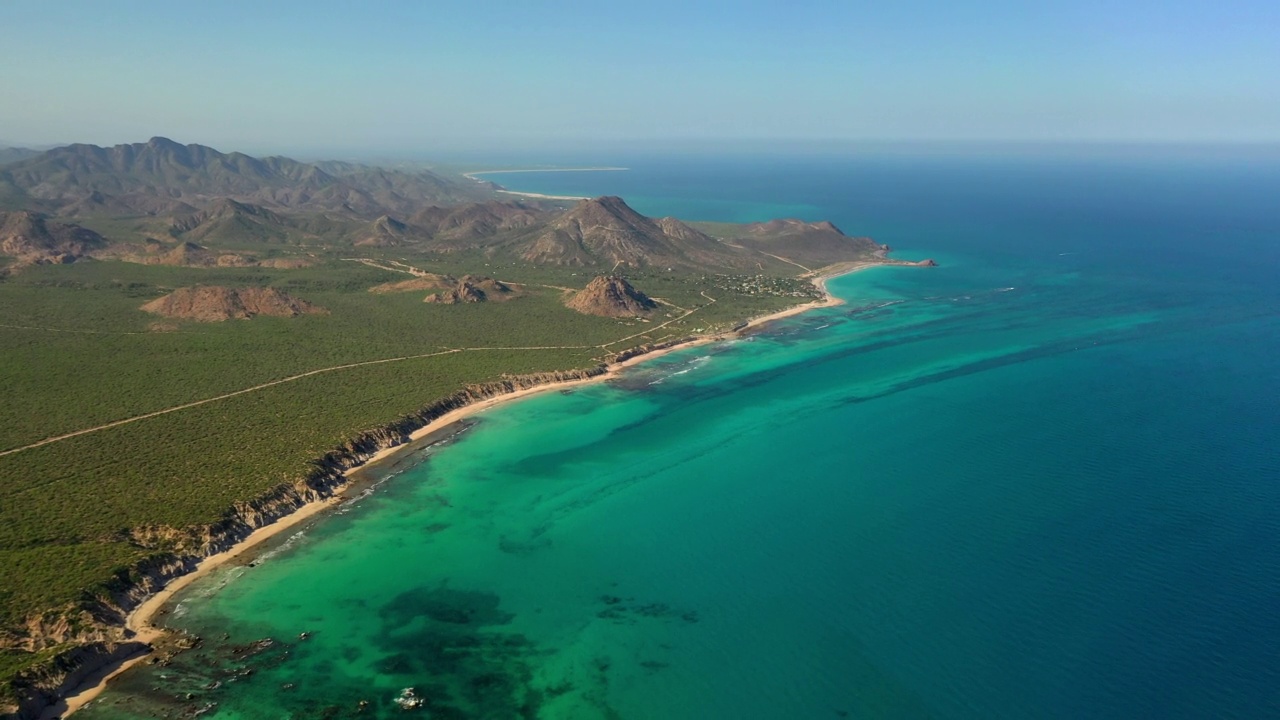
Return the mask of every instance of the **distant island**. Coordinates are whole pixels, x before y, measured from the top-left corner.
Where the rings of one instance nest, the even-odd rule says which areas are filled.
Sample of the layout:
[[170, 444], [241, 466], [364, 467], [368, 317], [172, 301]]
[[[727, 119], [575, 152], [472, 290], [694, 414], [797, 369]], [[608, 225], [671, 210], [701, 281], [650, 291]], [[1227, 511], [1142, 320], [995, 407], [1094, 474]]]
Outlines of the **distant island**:
[[259, 158], [156, 138], [144, 143], [0, 152], [0, 300], [6, 309], [0, 381], [7, 389], [0, 438], [0, 664], [0, 711], [33, 718], [101, 671], [144, 653], [159, 636], [150, 624], [162, 591], [221, 553], [319, 509], [351, 484], [350, 471], [502, 397], [606, 377], [620, 365], [667, 349], [727, 336], [765, 320], [833, 301], [821, 283], [829, 276], [876, 265], [929, 265], [890, 259], [889, 248], [826, 223], [786, 219], [740, 225], [645, 217], [617, 196], [567, 200], [509, 196], [474, 178], [336, 162], [305, 163], [282, 157]]

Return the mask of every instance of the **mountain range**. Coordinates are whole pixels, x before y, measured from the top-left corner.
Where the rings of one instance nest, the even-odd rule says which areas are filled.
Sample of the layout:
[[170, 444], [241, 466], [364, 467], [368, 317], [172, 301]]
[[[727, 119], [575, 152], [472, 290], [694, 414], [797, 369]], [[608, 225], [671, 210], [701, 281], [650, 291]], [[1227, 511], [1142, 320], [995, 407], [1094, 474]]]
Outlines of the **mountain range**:
[[4, 165], [26, 159], [39, 154], [39, 151], [22, 147], [10, 147], [0, 146], [0, 165]]
[[109, 148], [86, 144], [71, 144], [0, 166], [0, 196], [8, 204], [23, 203], [58, 215], [119, 214], [126, 212], [141, 215], [168, 214], [193, 210], [227, 197], [249, 203], [301, 210], [337, 212], [372, 218], [388, 211], [408, 213], [426, 202], [458, 202], [483, 197], [483, 189], [445, 179], [428, 171], [406, 172], [346, 163], [326, 163], [326, 168], [278, 156], [257, 158], [238, 152], [226, 153], [198, 144], [185, 145], [158, 136], [145, 143], [121, 144]]
[[[85, 255], [123, 259], [142, 257], [138, 252], [105, 249], [112, 242], [149, 243], [148, 262], [160, 256], [207, 266], [218, 253], [203, 251], [212, 246], [253, 252], [254, 246], [316, 246], [399, 250], [435, 254], [480, 254], [487, 258], [534, 265], [578, 267], [786, 272], [883, 254], [884, 248], [865, 238], [849, 238], [832, 224], [785, 220], [732, 227], [728, 237], [715, 237], [676, 218], [646, 218], [616, 196], [582, 200], [571, 206], [540, 201], [499, 200], [487, 186], [422, 171], [407, 172], [340, 162], [305, 163], [278, 156], [259, 158], [156, 137], [147, 142], [103, 147], [78, 143], [49, 150], [0, 166], [0, 206], [24, 213], [6, 222], [0, 240], [19, 263], [69, 262]], [[133, 219], [138, 236], [105, 238], [88, 229], [103, 219]]]

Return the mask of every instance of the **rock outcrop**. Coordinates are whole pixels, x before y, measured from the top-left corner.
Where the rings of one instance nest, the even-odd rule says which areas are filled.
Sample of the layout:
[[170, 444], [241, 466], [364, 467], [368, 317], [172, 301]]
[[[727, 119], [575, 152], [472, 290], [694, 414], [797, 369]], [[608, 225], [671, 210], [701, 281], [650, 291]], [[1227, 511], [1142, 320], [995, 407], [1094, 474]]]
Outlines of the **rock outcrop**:
[[456, 285], [449, 289], [429, 295], [423, 301], [428, 303], [449, 304], [487, 302], [491, 301], [499, 302], [512, 298], [514, 294], [510, 287], [492, 278], [467, 275], [457, 281]]
[[291, 296], [275, 288], [256, 287], [235, 289], [218, 286], [196, 286], [177, 290], [170, 294], [144, 304], [141, 310], [167, 317], [205, 322], [218, 322], [230, 319], [246, 319], [261, 315], [281, 317], [295, 317], [303, 314], [324, 313], [328, 311], [305, 301]]
[[368, 292], [379, 294], [444, 290], [452, 288], [456, 285], [457, 279], [447, 275], [425, 273], [408, 279], [384, 283], [371, 287]]
[[106, 247], [108, 243], [100, 234], [81, 226], [50, 221], [45, 215], [28, 211], [0, 213], [0, 254], [15, 257], [17, 265], [46, 264], [64, 264], [76, 261], [92, 252]]
[[643, 293], [637, 290], [624, 279], [616, 276], [601, 276], [592, 280], [583, 290], [578, 292], [565, 305], [580, 313], [609, 317], [626, 317], [645, 316], [657, 307], [656, 303]]

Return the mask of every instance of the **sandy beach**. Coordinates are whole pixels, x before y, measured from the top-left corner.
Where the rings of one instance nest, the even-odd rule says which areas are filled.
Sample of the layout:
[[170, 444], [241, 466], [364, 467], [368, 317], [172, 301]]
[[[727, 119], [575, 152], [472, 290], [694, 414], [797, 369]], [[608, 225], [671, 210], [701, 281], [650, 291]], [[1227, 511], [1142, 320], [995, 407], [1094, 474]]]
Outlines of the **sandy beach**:
[[[478, 182], [482, 180], [477, 176], [489, 174], [499, 174], [545, 172], [585, 172], [624, 171], [629, 169], [624, 167], [604, 167], [557, 168], [533, 168], [506, 170], [473, 171], [461, 174], [462, 176]], [[586, 196], [554, 195], [530, 192], [512, 191], [504, 188], [496, 191], [503, 194], [546, 200], [577, 200], [590, 199]]]
[[[819, 271], [809, 278], [824, 294], [823, 299], [750, 319], [733, 332], [695, 337], [688, 341], [633, 357], [609, 366], [605, 373], [591, 378], [547, 384], [497, 396], [451, 411], [412, 433], [408, 442], [379, 451], [361, 465], [346, 472], [348, 478], [355, 472], [381, 462], [414, 445], [412, 441], [421, 439], [450, 425], [501, 404], [511, 402], [536, 394], [607, 381], [630, 367], [675, 351], [724, 340], [776, 320], [797, 315], [816, 308], [840, 305], [843, 301], [827, 292], [826, 283], [832, 278], [888, 263], [872, 262], [843, 263]], [[134, 609], [126, 619], [126, 628], [134, 634], [131, 640], [151, 645], [168, 632], [154, 623], [162, 611], [178, 592], [230, 561], [254, 549], [266, 541], [299, 525], [348, 499], [348, 491], [344, 490], [327, 499], [309, 504], [271, 524], [259, 528], [230, 549], [203, 559], [192, 572], [177, 578]], [[94, 699], [104, 690], [109, 681], [148, 657], [151, 653], [141, 653], [116, 665], [110, 666], [87, 678], [80, 687], [42, 715], [42, 720], [68, 716]]]
[[577, 200], [590, 199], [586, 196], [552, 195], [528, 192], [514, 191], [504, 189], [500, 189], [495, 192], [503, 194], [540, 199], [555, 200]]
[[463, 173], [463, 176], [472, 179], [479, 175], [494, 174], [524, 173], [545, 172], [588, 172], [611, 171], [624, 171], [630, 168], [611, 166], [598, 166], [596, 167], [552, 168], [529, 168], [519, 169], [474, 171]]

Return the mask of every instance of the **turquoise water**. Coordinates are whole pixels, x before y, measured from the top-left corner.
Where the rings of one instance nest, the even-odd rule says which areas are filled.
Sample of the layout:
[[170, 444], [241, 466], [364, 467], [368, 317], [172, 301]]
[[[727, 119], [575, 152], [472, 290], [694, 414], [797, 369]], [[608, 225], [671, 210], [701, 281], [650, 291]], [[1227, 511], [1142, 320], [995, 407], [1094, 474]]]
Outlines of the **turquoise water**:
[[494, 175], [511, 188], [559, 194], [622, 193], [644, 212], [717, 220], [761, 219], [787, 208], [899, 246], [901, 257], [936, 257], [939, 269], [878, 268], [837, 279], [830, 287], [847, 303], [777, 323], [755, 337], [682, 351], [637, 367], [615, 382], [540, 396], [484, 412], [476, 426], [248, 568], [227, 568], [183, 595], [173, 623], [203, 636], [205, 645], [165, 666], [128, 673], [84, 718], [136, 717], [202, 709], [215, 718], [401, 717], [392, 699], [412, 686], [431, 718], [1254, 717], [1280, 714], [1280, 465], [1275, 438], [1280, 436], [1280, 211], [1274, 206], [1280, 171], [1265, 162], [1192, 157], [1108, 160], [916, 158], [866, 160], [613, 161], [629, 173]]

